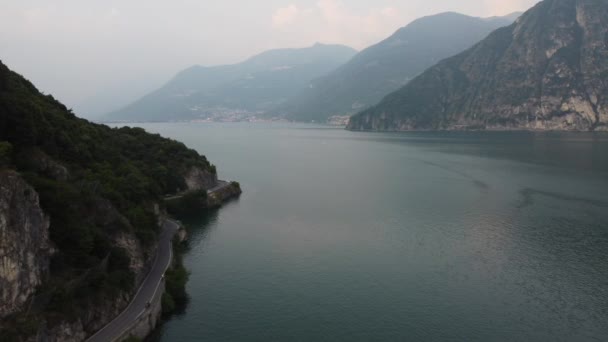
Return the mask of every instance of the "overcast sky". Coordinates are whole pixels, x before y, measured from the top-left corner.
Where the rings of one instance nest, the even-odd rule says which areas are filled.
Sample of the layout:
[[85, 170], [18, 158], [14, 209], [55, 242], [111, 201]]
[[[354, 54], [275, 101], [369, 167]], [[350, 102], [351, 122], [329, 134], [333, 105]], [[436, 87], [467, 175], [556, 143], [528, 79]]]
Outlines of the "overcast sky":
[[214, 65], [239, 62], [256, 53], [275, 48], [309, 46], [316, 42], [343, 44], [362, 49], [383, 39], [399, 28], [419, 17], [446, 11], [452, 11], [484, 17], [526, 10], [539, 0], [64, 0], [0, 0], [0, 59], [11, 68], [27, 77], [46, 93], [50, 93], [83, 116], [89, 116], [114, 109], [160, 86], [180, 70], [195, 64]]

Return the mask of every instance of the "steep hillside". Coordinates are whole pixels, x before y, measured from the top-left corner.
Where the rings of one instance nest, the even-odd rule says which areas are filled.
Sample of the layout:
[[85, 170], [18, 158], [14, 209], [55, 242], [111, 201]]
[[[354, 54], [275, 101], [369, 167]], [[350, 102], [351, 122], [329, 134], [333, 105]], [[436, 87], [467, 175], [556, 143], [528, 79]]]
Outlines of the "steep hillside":
[[162, 200], [165, 194], [177, 193], [187, 189], [198, 190], [211, 188], [218, 183], [215, 168], [202, 156], [180, 143], [134, 128], [114, 129], [79, 119], [51, 96], [42, 94], [29, 82], [0, 63], [0, 237], [0, 340], [18, 340], [38, 334], [51, 340], [81, 340], [111, 320], [125, 307], [138, 284], [143, 280], [155, 252], [159, 224], [163, 211]]
[[212, 67], [195, 66], [181, 72], [166, 85], [123, 109], [108, 115], [105, 120], [131, 120], [154, 121], [188, 120], [207, 117], [217, 113], [230, 114], [239, 111], [251, 113], [265, 112], [279, 105], [309, 85], [312, 80], [325, 74], [342, 64], [352, 57], [357, 51], [344, 46], [316, 44], [311, 48], [271, 50], [251, 58], [240, 64]]
[[469, 50], [439, 63], [396, 92], [388, 96], [379, 104], [351, 118], [348, 128], [355, 130], [469, 129], [606, 130], [608, 122], [608, 3], [604, 0], [545, 0], [527, 12], [513, 25], [498, 30]]
[[472, 17], [456, 13], [443, 13], [437, 15], [421, 18], [402, 28], [385, 40], [362, 51], [347, 63], [329, 74], [312, 82], [310, 86], [282, 106], [279, 112], [299, 121], [324, 121], [329, 117], [335, 115], [349, 115], [376, 104], [386, 95], [398, 89], [429, 67], [441, 60], [461, 52], [477, 43], [495, 29], [511, 24], [513, 20], [497, 17], [484, 19]]

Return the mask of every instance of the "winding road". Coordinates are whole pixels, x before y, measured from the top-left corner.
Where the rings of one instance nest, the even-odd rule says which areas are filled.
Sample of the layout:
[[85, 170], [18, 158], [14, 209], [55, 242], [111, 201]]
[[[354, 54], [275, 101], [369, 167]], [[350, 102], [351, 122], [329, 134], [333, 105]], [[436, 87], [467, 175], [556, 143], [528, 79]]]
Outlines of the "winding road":
[[131, 328], [133, 324], [148, 308], [147, 304], [153, 300], [158, 290], [165, 272], [171, 263], [172, 257], [172, 240], [179, 227], [177, 223], [170, 220], [166, 220], [163, 225], [159, 241], [158, 251], [153, 265], [148, 275], [141, 285], [128, 307], [118, 316], [111, 322], [86, 341], [91, 342], [105, 342], [114, 341], [122, 336], [127, 329]]

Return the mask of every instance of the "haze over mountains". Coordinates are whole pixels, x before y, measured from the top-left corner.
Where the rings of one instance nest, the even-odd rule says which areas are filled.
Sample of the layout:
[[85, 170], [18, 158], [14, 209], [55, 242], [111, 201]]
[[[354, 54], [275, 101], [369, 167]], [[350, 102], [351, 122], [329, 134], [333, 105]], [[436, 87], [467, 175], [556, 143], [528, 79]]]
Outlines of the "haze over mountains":
[[[449, 336], [468, 336], [476, 340], [603, 340], [608, 334], [608, 276], [606, 228], [608, 224], [608, 133], [608, 109], [608, 0], [543, 0], [525, 13], [483, 19], [450, 12], [418, 19], [379, 43], [360, 52], [346, 46], [317, 44], [306, 48], [270, 50], [239, 63], [214, 67], [194, 66], [180, 72], [163, 86], [104, 119], [126, 123], [112, 127], [78, 118], [72, 110], [0, 61], [0, 341], [105, 341], [142, 339], [174, 313], [186, 313], [154, 337], [164, 341], [235, 340], [359, 340], [441, 340]], [[362, 134], [310, 124], [205, 124], [198, 121], [245, 121], [259, 118], [314, 122], [347, 122], [351, 131], [409, 131], [478, 130], [589, 131], [582, 133], [495, 132], [396, 134]], [[56, 19], [41, 9], [28, 15], [34, 44], [46, 44], [63, 53], [62, 59], [85, 60], [92, 51], [67, 49], [41, 34]], [[227, 165], [250, 192], [218, 216], [217, 206], [241, 193], [240, 183], [220, 180], [217, 168], [197, 149], [204, 149], [221, 165]], [[272, 22], [288, 26], [300, 22], [316, 10], [292, 5], [277, 12]], [[232, 24], [240, 35], [233, 45], [242, 47], [263, 36], [241, 21], [226, 20], [227, 10], [218, 18]], [[65, 26], [94, 43], [100, 42], [83, 29], [86, 17]], [[126, 34], [115, 8], [105, 24]], [[216, 34], [215, 42], [228, 42], [218, 27], [196, 18]], [[313, 0], [326, 7], [324, 14], [340, 12], [333, 1]], [[206, 257], [184, 266], [184, 253], [201, 253]], [[152, 27], [176, 37], [170, 26], [154, 21]], [[77, 0], [56, 5], [60, 12], [70, 12]], [[3, 4], [0, 23], [16, 15]], [[36, 61], [50, 59], [46, 54], [23, 53]], [[392, 16], [391, 7], [377, 10], [383, 19]], [[170, 50], [191, 57], [195, 48]], [[366, 28], [342, 24], [360, 35]], [[129, 67], [111, 48], [107, 54]], [[4, 31], [0, 29], [0, 47], [7, 46]], [[209, 1], [200, 6], [205, 12], [216, 2]], [[172, 218], [196, 225], [191, 230]], [[83, 79], [97, 77], [92, 70]]]
[[344, 46], [317, 44], [311, 48], [274, 50], [263, 53], [239, 64], [214, 67], [195, 66], [181, 72], [165, 86], [122, 109], [108, 115], [103, 119], [122, 121], [168, 121], [231, 117], [235, 119], [254, 115], [263, 116], [285, 117], [297, 121], [315, 121], [324, 122], [333, 115], [349, 115], [377, 103], [387, 94], [398, 89], [437, 61], [455, 54], [471, 46], [498, 27], [509, 25], [520, 13], [515, 13], [505, 17], [479, 18], [449, 12], [419, 19], [399, 30], [390, 37], [356, 55], [354, 50]]
[[179, 73], [174, 79], [158, 90], [146, 96], [123, 109], [108, 115], [105, 119], [112, 120], [161, 121], [188, 120], [215, 115], [232, 115], [236, 112], [263, 113], [276, 107], [307, 86], [314, 79], [323, 75], [349, 60], [357, 51], [345, 46], [316, 44], [310, 48], [272, 50], [253, 57], [240, 64], [212, 67], [194, 66]]
[[312, 82], [311, 86], [280, 108], [281, 114], [286, 114], [288, 118], [300, 121], [324, 121], [329, 117], [335, 115], [349, 115], [375, 104], [388, 94], [398, 89], [429, 67], [441, 60], [463, 51], [476, 43], [497, 28], [511, 24], [521, 13], [515, 13], [505, 17], [478, 18], [452, 12], [448, 12], [421, 18], [400, 29], [387, 39], [362, 51], [347, 63], [329, 74]]
[[604, 130], [608, 121], [606, 106], [608, 49], [606, 39], [606, 2], [598, 0], [545, 0], [531, 9], [513, 23], [519, 12], [504, 17], [478, 18], [450, 12], [418, 19], [383, 41], [358, 53], [346, 46], [317, 44], [311, 48], [274, 50], [256, 56], [240, 64], [208, 68], [197, 66], [184, 70], [165, 86], [106, 118], [110, 120], [139, 121], [214, 120], [227, 118], [234, 121], [256, 117], [277, 117], [306, 122], [324, 122], [336, 115], [348, 116], [361, 112], [350, 120], [348, 129], [356, 130], [476, 129]]
[[582, 130], [608, 130], [608, 3], [604, 0], [545, 0], [527, 12], [513, 25], [496, 30], [487, 38], [469, 50], [439, 63], [396, 92], [388, 96], [378, 105], [352, 118], [348, 128], [355, 130], [374, 130], [501, 129]]

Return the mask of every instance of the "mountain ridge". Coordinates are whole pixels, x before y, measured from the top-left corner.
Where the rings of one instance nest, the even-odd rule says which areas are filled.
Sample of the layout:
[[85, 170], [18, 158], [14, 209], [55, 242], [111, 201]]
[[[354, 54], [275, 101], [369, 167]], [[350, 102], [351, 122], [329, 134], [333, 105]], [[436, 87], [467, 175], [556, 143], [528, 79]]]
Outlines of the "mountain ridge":
[[463, 51], [476, 43], [498, 27], [509, 25], [513, 20], [500, 17], [486, 18], [478, 18], [454, 12], [445, 12], [420, 18], [401, 28], [382, 41], [363, 50], [346, 63], [327, 75], [313, 81], [310, 87], [300, 93], [278, 109], [277, 112], [297, 121], [324, 121], [329, 117], [336, 115], [348, 115], [375, 104], [385, 96], [398, 89], [439, 60]]
[[469, 50], [440, 62], [399, 90], [387, 96], [377, 105], [352, 117], [347, 129], [354, 130], [403, 131], [407, 130], [470, 129], [598, 130], [607, 130], [608, 116], [608, 62], [608, 4], [600, 0], [545, 0], [526, 12], [512, 25], [495, 31]]
[[120, 110], [106, 115], [105, 120], [134, 120], [155, 121], [188, 120], [204, 118], [214, 112], [242, 110], [253, 113], [265, 111], [292, 96], [295, 92], [308, 85], [311, 80], [332, 70], [353, 56], [357, 51], [344, 45], [329, 45], [317, 43], [310, 47], [269, 50], [251, 57], [240, 63], [213, 67], [193, 66], [181, 71], [162, 87]]

